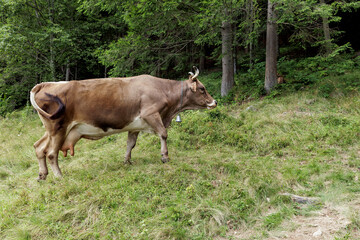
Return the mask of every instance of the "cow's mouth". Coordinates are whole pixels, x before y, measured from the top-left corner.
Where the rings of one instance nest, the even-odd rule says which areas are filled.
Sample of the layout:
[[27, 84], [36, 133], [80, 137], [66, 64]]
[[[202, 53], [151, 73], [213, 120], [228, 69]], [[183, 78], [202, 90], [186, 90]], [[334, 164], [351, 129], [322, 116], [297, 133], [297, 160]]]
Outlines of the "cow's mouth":
[[217, 101], [216, 100], [212, 100], [214, 101], [210, 104], [207, 104], [207, 108], [210, 109], [212, 109], [216, 107], [217, 105]]

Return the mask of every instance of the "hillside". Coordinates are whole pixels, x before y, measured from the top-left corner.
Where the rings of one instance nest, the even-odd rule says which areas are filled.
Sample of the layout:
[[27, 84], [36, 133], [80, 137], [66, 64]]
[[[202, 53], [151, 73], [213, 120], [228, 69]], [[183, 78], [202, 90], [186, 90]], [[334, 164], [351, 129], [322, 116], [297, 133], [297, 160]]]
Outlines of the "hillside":
[[[360, 178], [360, 96], [356, 93], [346, 95], [334, 93], [330, 96], [322, 96], [321, 88], [312, 89], [223, 106], [213, 110], [187, 112], [182, 115], [183, 122], [179, 124], [174, 122], [169, 130], [169, 163], [163, 164], [160, 159], [160, 144], [157, 136], [142, 134], [133, 153], [134, 164], [130, 166], [122, 164], [126, 146], [126, 134], [115, 135], [96, 141], [81, 140], [76, 146], [74, 157], [60, 157], [60, 166], [64, 173], [64, 179], [55, 179], [51, 170], [48, 179], [43, 182], [37, 182], [38, 165], [32, 144], [44, 134], [41, 123], [30, 107], [13, 113], [0, 120], [0, 239], [308, 239], [317, 234], [317, 239], [355, 239], [360, 237]], [[295, 203], [286, 193], [316, 199], [306, 204]]]

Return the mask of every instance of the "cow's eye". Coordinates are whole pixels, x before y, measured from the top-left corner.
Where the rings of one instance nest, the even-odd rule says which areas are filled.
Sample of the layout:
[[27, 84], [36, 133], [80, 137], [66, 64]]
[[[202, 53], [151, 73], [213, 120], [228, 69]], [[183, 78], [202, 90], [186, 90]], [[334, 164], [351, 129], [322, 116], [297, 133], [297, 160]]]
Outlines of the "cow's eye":
[[201, 93], [205, 93], [205, 89], [202, 87], [199, 88], [199, 89]]

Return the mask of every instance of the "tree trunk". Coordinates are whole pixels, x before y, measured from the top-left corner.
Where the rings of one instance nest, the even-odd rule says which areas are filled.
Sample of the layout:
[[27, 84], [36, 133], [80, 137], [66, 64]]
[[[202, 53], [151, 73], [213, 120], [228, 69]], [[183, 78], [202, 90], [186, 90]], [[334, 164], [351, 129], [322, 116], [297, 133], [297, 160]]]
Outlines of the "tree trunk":
[[78, 67], [76, 62], [75, 72], [74, 79], [77, 80], [78, 80]]
[[[53, 45], [54, 41], [53, 40], [53, 34], [51, 31], [50, 36], [49, 48], [50, 50], [50, 60], [49, 64], [51, 76], [52, 81], [54, 81], [56, 80], [55, 73], [55, 62], [54, 57], [55, 55]], [[54, 13], [54, 0], [49, 0], [48, 5], [49, 3], [49, 18], [51, 26], [52, 28], [52, 24], [54, 23], [54, 17], [53, 19]]]
[[234, 73], [233, 52], [232, 44], [233, 42], [233, 33], [231, 23], [227, 21], [223, 21], [222, 24], [221, 32], [222, 38], [222, 77], [221, 92], [221, 96], [226, 96], [232, 88], [234, 85]]
[[[331, 48], [331, 44], [330, 29], [328, 20], [329, 19], [325, 16], [322, 17], [323, 23], [323, 29], [325, 42], [325, 46], [326, 54], [328, 55], [330, 54], [332, 50]], [[321, 5], [326, 4], [324, 0], [320, 0]]]
[[265, 89], [268, 94], [277, 83], [277, 52], [278, 46], [277, 31], [277, 27], [275, 9], [275, 4], [268, 0], [268, 5], [267, 24], [266, 47], [266, 58], [265, 81]]
[[70, 66], [68, 62], [66, 65], [66, 67], [65, 80], [68, 81], [70, 80]]
[[55, 73], [55, 64], [54, 59], [53, 42], [53, 37], [51, 33], [50, 38], [50, 64], [49, 62], [51, 76], [51, 80], [54, 81], [56, 80]]
[[234, 47], [238, 45], [238, 43], [236, 41], [236, 26], [235, 24], [231, 25], [233, 26], [232, 32], [233, 36], [232, 38], [233, 38], [232, 48], [230, 49], [232, 49], [233, 61], [233, 70], [234, 76], [236, 75], [237, 71], [237, 49]]
[[254, 29], [254, 13], [253, 0], [249, 0], [248, 3], [247, 8], [248, 6], [247, 13], [247, 21], [248, 21], [250, 25], [249, 27], [249, 31], [248, 36], [250, 37], [249, 46], [248, 44], [249, 60], [249, 68], [252, 69], [253, 63], [253, 40], [251, 36], [252, 33]]

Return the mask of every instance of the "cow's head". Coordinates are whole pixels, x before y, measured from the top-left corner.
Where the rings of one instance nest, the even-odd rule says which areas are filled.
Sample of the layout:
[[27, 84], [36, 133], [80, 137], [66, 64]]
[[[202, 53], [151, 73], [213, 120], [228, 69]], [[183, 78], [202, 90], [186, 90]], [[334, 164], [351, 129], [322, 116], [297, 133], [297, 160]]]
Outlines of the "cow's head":
[[187, 96], [189, 104], [193, 107], [200, 108], [205, 108], [212, 109], [216, 107], [217, 105], [217, 101], [213, 99], [213, 98], [207, 91], [204, 86], [197, 78], [199, 74], [199, 70], [194, 66], [195, 74], [191, 72], [189, 72], [189, 78], [186, 82], [186, 83], [191, 91], [188, 91]]

